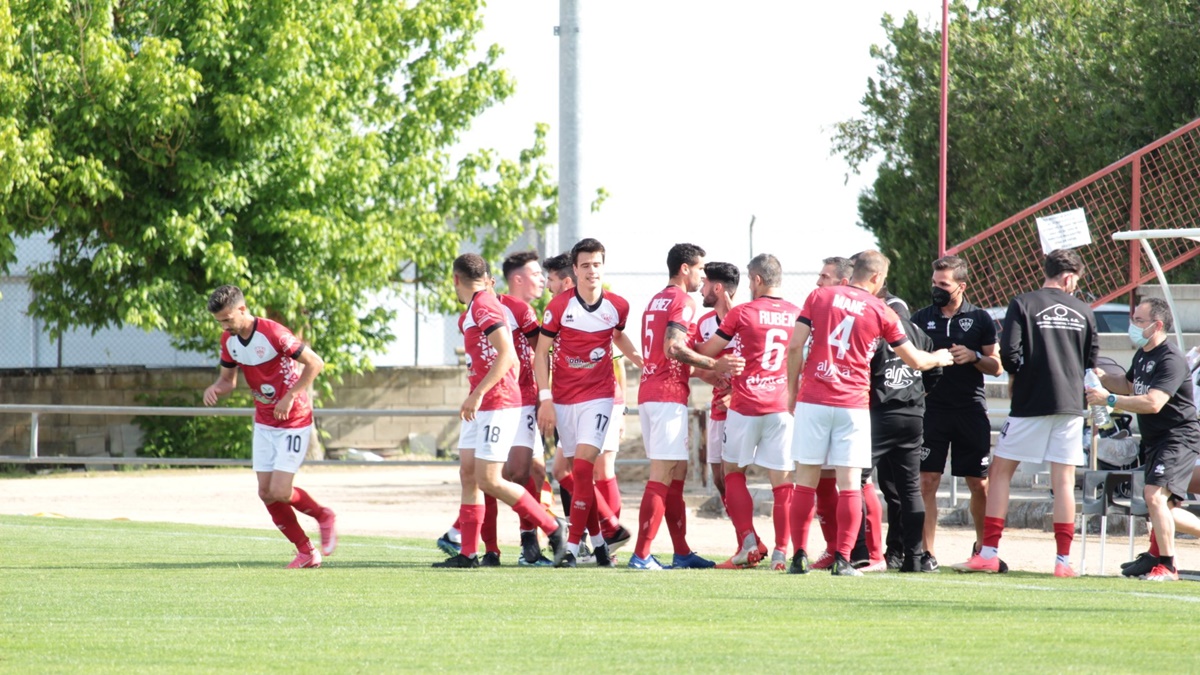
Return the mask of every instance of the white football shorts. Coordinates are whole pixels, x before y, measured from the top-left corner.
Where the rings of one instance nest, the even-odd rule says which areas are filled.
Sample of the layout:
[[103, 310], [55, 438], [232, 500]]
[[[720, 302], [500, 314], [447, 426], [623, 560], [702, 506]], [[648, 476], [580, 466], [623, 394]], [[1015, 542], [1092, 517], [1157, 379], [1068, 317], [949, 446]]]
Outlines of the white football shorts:
[[575, 457], [577, 445], [587, 445], [600, 449], [604, 448], [605, 440], [614, 412], [613, 398], [609, 397], [573, 404], [554, 404], [559, 438], [566, 457]]
[[313, 425], [295, 428], [281, 428], [255, 423], [253, 432], [252, 453], [253, 470], [257, 472], [267, 472], [278, 471], [295, 474], [303, 463], [308, 451]]
[[724, 461], [744, 467], [754, 464], [768, 469], [789, 471], [793, 469], [790, 450], [790, 441], [792, 434], [793, 416], [787, 413], [771, 413], [758, 416], [744, 416], [730, 409], [725, 424], [725, 441], [722, 451]]
[[1080, 441], [1083, 431], [1084, 417], [1077, 415], [1061, 414], [1035, 417], [1009, 417], [1002, 427], [994, 455], [1015, 461], [1036, 463], [1051, 462], [1081, 467], [1085, 462], [1083, 447]]
[[707, 463], [718, 464], [723, 462], [723, 452], [725, 432], [725, 420], [713, 420], [709, 419], [707, 423], [706, 437], [707, 439]]
[[818, 465], [824, 468], [842, 467], [871, 468], [872, 458], [872, 445], [870, 415], [869, 409], [842, 408], [817, 404], [798, 402], [796, 406], [795, 421], [791, 450], [796, 463], [806, 465]]
[[669, 402], [648, 402], [639, 404], [638, 410], [646, 456], [650, 460], [688, 461], [689, 457], [689, 417], [686, 405]]
[[521, 406], [520, 411], [521, 422], [513, 442], [513, 447], [531, 448], [533, 457], [541, 456], [544, 451], [542, 437], [536, 423], [536, 406]]
[[485, 411], [479, 411], [472, 421], [462, 420], [458, 449], [474, 450], [475, 459], [492, 462], [503, 462], [507, 460], [521, 421], [521, 408], [515, 407]]

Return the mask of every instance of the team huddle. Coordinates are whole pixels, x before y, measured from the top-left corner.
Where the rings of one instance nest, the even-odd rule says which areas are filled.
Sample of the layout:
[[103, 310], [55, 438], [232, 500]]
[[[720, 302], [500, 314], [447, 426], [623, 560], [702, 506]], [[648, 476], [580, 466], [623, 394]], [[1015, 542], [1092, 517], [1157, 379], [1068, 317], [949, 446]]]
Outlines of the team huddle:
[[[822, 568], [842, 577], [882, 571], [936, 572], [935, 537], [936, 490], [949, 458], [952, 474], [967, 478], [977, 539], [962, 572], [1007, 572], [998, 554], [1013, 473], [1020, 462], [1049, 462], [1054, 486], [1055, 576], [1076, 576], [1068, 561], [1075, 528], [1074, 468], [1082, 464], [1084, 372], [1095, 366], [1098, 344], [1092, 310], [1073, 296], [1084, 268], [1076, 252], [1062, 249], [1046, 256], [1043, 288], [1014, 298], [1000, 332], [989, 314], [965, 301], [968, 265], [952, 255], [933, 262], [932, 305], [913, 314], [885, 289], [889, 260], [876, 250], [825, 260], [816, 288], [800, 307], [781, 298], [781, 263], [769, 253], [755, 256], [745, 270], [750, 302], [733, 304], [743, 276], [734, 264], [706, 261], [701, 247], [678, 243], [667, 253], [668, 285], [651, 299], [641, 316], [640, 353], [627, 335], [630, 303], [602, 287], [606, 249], [591, 238], [540, 265], [534, 252], [514, 254], [503, 263], [509, 294], [497, 295], [485, 260], [467, 253], [453, 261], [453, 289], [466, 309], [459, 318], [471, 389], [460, 410], [461, 500], [458, 519], [436, 544], [451, 557], [433, 567], [468, 568], [501, 564], [496, 529], [498, 499], [520, 517], [521, 566], [616, 566], [616, 550], [634, 540], [629, 569], [750, 568], [768, 559], [772, 569], [799, 574]], [[333, 514], [291, 483], [303, 455], [312, 413], [305, 392], [322, 362], [279, 325], [249, 316], [238, 289], [221, 287], [208, 307], [231, 335], [222, 342], [222, 376], [204, 395], [209, 406], [235, 386], [237, 367], [246, 373], [259, 409], [253, 449], [261, 496], [277, 525], [298, 548], [292, 567], [314, 567], [337, 546]], [[1146, 300], [1142, 348], [1154, 361], [1136, 358], [1127, 379], [1096, 371], [1103, 386], [1086, 390], [1087, 399], [1137, 413], [1147, 449], [1146, 496], [1154, 528], [1151, 550], [1129, 566], [1147, 579], [1173, 579], [1173, 529], [1193, 527], [1177, 508], [1187, 493], [1200, 438], [1186, 367], [1174, 368], [1179, 349], [1164, 340], [1171, 322], [1160, 306]], [[706, 434], [707, 459], [733, 528], [733, 555], [718, 564], [689, 547], [683, 489], [689, 461], [688, 403], [692, 376], [713, 387]], [[641, 372], [637, 405], [649, 471], [634, 536], [623, 524], [614, 466], [624, 415], [622, 369], [614, 359], [617, 351]], [[1007, 371], [1013, 378], [1012, 410], [993, 455], [982, 376]], [[774, 491], [772, 547], [755, 528], [746, 469], [764, 468]], [[553, 470], [567, 520], [556, 519], [542, 499], [547, 470], [542, 438], [558, 438]], [[296, 523], [294, 510], [318, 518], [322, 549], [317, 552]], [[669, 565], [650, 552], [664, 520], [674, 548]], [[809, 530], [818, 515], [826, 545], [819, 557], [808, 555]], [[549, 285], [552, 295], [539, 324], [531, 305]], [[884, 548], [883, 512], [873, 479], [886, 498], [889, 527]], [[545, 533], [550, 555], [543, 554], [537, 530]], [[690, 294], [701, 292], [704, 314]]]

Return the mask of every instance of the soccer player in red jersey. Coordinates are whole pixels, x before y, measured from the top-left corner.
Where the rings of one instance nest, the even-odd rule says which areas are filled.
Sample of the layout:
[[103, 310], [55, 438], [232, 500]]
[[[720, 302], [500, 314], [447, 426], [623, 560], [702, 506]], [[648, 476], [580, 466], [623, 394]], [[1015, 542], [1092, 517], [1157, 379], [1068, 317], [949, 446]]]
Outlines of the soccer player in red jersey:
[[[463, 535], [460, 553], [433, 567], [467, 568], [479, 566], [477, 551], [484, 512], [483, 492], [511, 506], [521, 519], [534, 523], [549, 535], [561, 537], [562, 526], [521, 486], [503, 478], [503, 471], [521, 422], [522, 402], [518, 381], [519, 361], [503, 306], [490, 289], [487, 264], [478, 254], [460, 255], [453, 263], [453, 279], [456, 295], [468, 307], [458, 320], [467, 358], [471, 391], [461, 406], [462, 425], [459, 444], [461, 461], [460, 474], [462, 493], [460, 520]], [[560, 560], [564, 550], [561, 546], [554, 553]]]
[[[796, 487], [792, 502], [792, 540], [796, 550], [789, 573], [806, 573], [809, 567], [805, 549], [815, 505], [815, 491], [823, 464], [834, 467], [838, 491], [836, 550], [831, 572], [835, 575], [862, 576], [850, 563], [849, 555], [862, 522], [861, 470], [871, 467], [872, 445], [869, 406], [871, 363], [879, 338], [885, 339], [904, 363], [918, 371], [951, 364], [954, 358], [944, 349], [931, 354], [914, 348], [900, 325], [896, 313], [875, 295], [885, 283], [889, 260], [878, 251], [866, 251], [856, 255], [850, 285], [819, 288], [810, 294], [796, 319], [797, 325], [787, 347], [789, 405], [796, 413], [791, 455], [796, 462]], [[812, 341], [806, 358], [803, 348], [811, 335]]]
[[689, 294], [700, 289], [704, 265], [704, 249], [687, 243], [673, 246], [666, 257], [670, 280], [665, 289], [652, 297], [643, 316], [642, 352], [644, 363], [639, 391], [638, 408], [647, 457], [650, 461], [650, 471], [640, 508], [638, 540], [628, 567], [643, 570], [663, 570], [663, 566], [650, 552], [651, 545], [665, 514], [674, 547], [673, 568], [711, 568], [715, 564], [693, 552], [686, 540], [686, 510], [683, 493], [688, 461], [688, 416], [689, 380], [692, 366], [712, 371], [720, 375], [739, 373], [744, 364], [741, 358], [728, 354], [715, 359], [698, 354], [688, 347], [689, 336], [694, 332], [698, 310]]
[[[567, 554], [558, 564], [575, 566], [584, 529], [590, 529], [597, 565], [610, 567], [613, 563], [593, 511], [597, 501], [594, 479], [594, 465], [600, 454], [612, 415], [615, 380], [612, 367], [612, 349], [615, 344], [637, 367], [642, 365], [641, 358], [624, 332], [629, 310], [628, 302], [615, 294], [604, 291], [601, 284], [606, 251], [599, 241], [587, 237], [576, 244], [570, 253], [578, 285], [573, 292], [561, 294], [552, 299], [544, 314], [542, 329], [544, 338], [537, 341], [534, 365], [539, 391], [538, 426], [547, 434], [557, 428], [564, 450], [574, 448], [572, 471], [574, 486]], [[551, 382], [551, 348], [553, 344], [553, 378]]]
[[[279, 323], [250, 315], [242, 291], [233, 285], [223, 285], [211, 294], [206, 307], [226, 332], [221, 341], [220, 370], [218, 380], [204, 391], [203, 402], [209, 407], [236, 388], [239, 367], [244, 375], [255, 402], [255, 414], [252, 460], [258, 481], [258, 494], [277, 527], [297, 547], [297, 554], [287, 568], [315, 568], [322, 564], [322, 555], [330, 556], [338, 545], [334, 512], [322, 506], [303, 490], [293, 486], [295, 474], [305, 458], [313, 428], [313, 412], [308, 390], [324, 366], [323, 360]], [[296, 511], [317, 519], [321, 534], [321, 551], [316, 550], [298, 522]]]
[[725, 427], [725, 441], [723, 449], [727, 509], [739, 542], [739, 550], [718, 568], [741, 568], [755, 565], [767, 552], [753, 528], [753, 501], [746, 484], [745, 469], [752, 463], [767, 469], [775, 497], [775, 548], [785, 562], [789, 535], [787, 504], [792, 491], [790, 478], [791, 464], [789, 449], [792, 419], [787, 403], [785, 356], [787, 345], [794, 329], [798, 307], [778, 297], [783, 271], [778, 259], [769, 254], [762, 254], [749, 261], [747, 274], [752, 300], [732, 308], [725, 316], [713, 337], [696, 348], [700, 354], [714, 358], [731, 345], [734, 354], [744, 360], [744, 370], [732, 380], [732, 395]]
[[[732, 307], [732, 301], [740, 280], [740, 272], [734, 264], [721, 262], [706, 262], [705, 267], [705, 277], [701, 291], [704, 307], [713, 309], [701, 317], [697, 323], [693, 339], [694, 344], [704, 343], [714, 335], [721, 321]], [[723, 448], [725, 423], [732, 389], [730, 377], [726, 375], [718, 375], [710, 370], [700, 370], [696, 374], [701, 380], [714, 386], [706, 432], [707, 462], [710, 466], [714, 483], [724, 503], [725, 489], [723, 465]], [[724, 353], [731, 353], [731, 349], [727, 347]]]

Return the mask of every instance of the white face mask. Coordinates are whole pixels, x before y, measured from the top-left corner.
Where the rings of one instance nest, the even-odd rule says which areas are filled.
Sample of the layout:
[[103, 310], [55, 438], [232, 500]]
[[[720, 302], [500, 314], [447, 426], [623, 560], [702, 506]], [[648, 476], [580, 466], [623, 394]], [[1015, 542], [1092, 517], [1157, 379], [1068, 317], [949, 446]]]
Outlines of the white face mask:
[[1129, 337], [1134, 346], [1139, 349], [1144, 347], [1149, 342], [1149, 338], [1144, 335], [1144, 329], [1137, 326], [1136, 324], [1130, 323], [1128, 331]]

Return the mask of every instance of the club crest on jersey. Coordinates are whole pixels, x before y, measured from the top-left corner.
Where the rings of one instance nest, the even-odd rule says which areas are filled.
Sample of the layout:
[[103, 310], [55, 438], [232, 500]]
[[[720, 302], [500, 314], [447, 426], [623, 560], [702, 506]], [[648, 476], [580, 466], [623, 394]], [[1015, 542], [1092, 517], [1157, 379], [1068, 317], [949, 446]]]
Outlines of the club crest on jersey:
[[972, 318], [961, 318], [958, 322], [961, 329], [965, 332], [969, 331], [973, 325], [974, 321]]
[[262, 358], [266, 357], [266, 347], [261, 345], [257, 345], [254, 350], [257, 357]]
[[601, 320], [605, 323], [612, 323], [615, 321], [615, 317], [611, 313], [607, 311], [601, 311], [600, 316]]
[[1155, 361], [1147, 361], [1143, 368], [1144, 372], [1148, 374], [1152, 373], [1155, 369], [1156, 363]]

